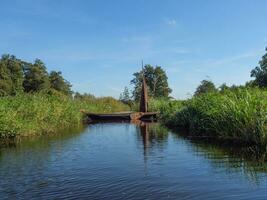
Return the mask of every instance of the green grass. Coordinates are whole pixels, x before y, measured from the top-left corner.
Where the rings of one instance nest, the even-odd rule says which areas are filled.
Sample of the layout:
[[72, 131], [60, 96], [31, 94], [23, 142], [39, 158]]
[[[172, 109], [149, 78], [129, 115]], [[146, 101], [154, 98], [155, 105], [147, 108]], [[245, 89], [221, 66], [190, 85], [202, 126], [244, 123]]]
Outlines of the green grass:
[[164, 98], [162, 99], [150, 99], [149, 102], [149, 111], [154, 112], [159, 112], [160, 114], [159, 116], [161, 121], [166, 124], [167, 123], [169, 122], [173, 115], [183, 108], [185, 101], [175, 100], [169, 100]]
[[129, 107], [110, 97], [91, 99], [83, 100], [74, 100], [68, 97], [61, 95], [30, 94], [25, 94], [13, 97], [0, 97], [0, 138], [8, 138], [18, 136], [26, 136], [47, 133], [52, 133], [64, 128], [76, 126], [80, 126], [84, 117], [81, 111], [82, 110], [89, 112], [111, 112], [129, 110]]
[[248, 143], [267, 144], [267, 91], [265, 90], [254, 88], [242, 88], [244, 89], [229, 90], [222, 93], [211, 93], [202, 95], [183, 102], [161, 102], [161, 101], [154, 103], [154, 110], [157, 110], [161, 112], [161, 117], [164, 123], [172, 127], [184, 127], [188, 129], [191, 136], [209, 137], [227, 140], [236, 140]]

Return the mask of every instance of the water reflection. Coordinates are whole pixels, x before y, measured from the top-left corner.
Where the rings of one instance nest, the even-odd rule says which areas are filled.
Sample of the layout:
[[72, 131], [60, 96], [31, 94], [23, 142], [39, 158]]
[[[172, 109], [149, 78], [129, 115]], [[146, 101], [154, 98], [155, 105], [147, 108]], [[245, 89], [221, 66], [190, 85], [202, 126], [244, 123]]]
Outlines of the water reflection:
[[252, 156], [252, 147], [236, 148], [220, 144], [200, 142], [187, 139], [179, 133], [175, 133], [156, 123], [146, 123], [137, 121], [130, 123], [111, 123], [91, 124], [85, 129], [67, 131], [63, 134], [45, 136], [19, 141], [10, 147], [0, 148], [0, 198], [9, 199], [103, 199], [229, 199], [233, 196], [237, 199], [260, 199], [265, 197], [267, 184], [266, 162], [256, 162]]
[[139, 121], [135, 121], [136, 126], [139, 139], [142, 138], [144, 154], [144, 157], [147, 157], [148, 153], [149, 150], [154, 148], [161, 149], [163, 150], [166, 146], [166, 145], [168, 138], [168, 130], [164, 127], [162, 126], [158, 123], [151, 123]]
[[156, 150], [164, 151], [167, 147], [170, 134], [173, 138], [177, 140], [186, 142], [189, 150], [192, 154], [198, 157], [202, 157], [210, 162], [212, 167], [215, 169], [222, 169], [227, 174], [240, 174], [246, 179], [250, 182], [259, 185], [263, 177], [261, 173], [267, 173], [267, 169], [266, 156], [265, 148], [257, 146], [237, 146], [232, 144], [226, 143], [220, 143], [212, 141], [200, 141], [187, 139], [184, 135], [186, 134], [181, 130], [182, 132], [171, 133], [167, 128], [163, 126], [158, 123], [151, 123], [138, 121], [132, 123], [136, 124], [139, 140], [142, 139], [143, 148], [143, 153], [145, 162], [147, 162], [150, 152], [154, 152], [156, 148]]

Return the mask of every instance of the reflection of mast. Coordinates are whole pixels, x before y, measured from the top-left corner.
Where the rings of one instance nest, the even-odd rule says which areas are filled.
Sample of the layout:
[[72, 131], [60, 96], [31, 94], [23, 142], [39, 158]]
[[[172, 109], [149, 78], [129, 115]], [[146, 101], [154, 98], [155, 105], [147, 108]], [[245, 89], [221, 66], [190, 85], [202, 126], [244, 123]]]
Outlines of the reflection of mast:
[[142, 63], [142, 86], [141, 91], [140, 106], [140, 112], [148, 112], [148, 101], [147, 86], [145, 79], [143, 64], [143, 60]]
[[143, 143], [143, 148], [144, 164], [144, 172], [146, 176], [148, 174], [147, 165], [147, 151], [149, 147], [149, 128], [147, 124], [143, 122], [140, 121], [139, 128], [140, 126], [140, 131]]
[[147, 153], [147, 149], [149, 146], [149, 128], [148, 124], [142, 122], [140, 125], [140, 129], [143, 141], [144, 155], [144, 156], [146, 160]]

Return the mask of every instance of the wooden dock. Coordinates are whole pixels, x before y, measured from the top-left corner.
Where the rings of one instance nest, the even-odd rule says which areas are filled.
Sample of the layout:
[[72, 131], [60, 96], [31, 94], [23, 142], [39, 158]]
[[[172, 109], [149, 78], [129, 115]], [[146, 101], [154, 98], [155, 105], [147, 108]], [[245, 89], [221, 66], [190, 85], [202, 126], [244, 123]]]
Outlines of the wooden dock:
[[119, 112], [117, 113], [109, 113], [111, 114], [105, 113], [86, 113], [88, 120], [95, 121], [99, 121], [103, 120], [108, 121], [118, 120], [125, 121], [137, 120], [146, 121], [156, 121], [158, 112], [145, 112], [147, 113], [139, 112]]

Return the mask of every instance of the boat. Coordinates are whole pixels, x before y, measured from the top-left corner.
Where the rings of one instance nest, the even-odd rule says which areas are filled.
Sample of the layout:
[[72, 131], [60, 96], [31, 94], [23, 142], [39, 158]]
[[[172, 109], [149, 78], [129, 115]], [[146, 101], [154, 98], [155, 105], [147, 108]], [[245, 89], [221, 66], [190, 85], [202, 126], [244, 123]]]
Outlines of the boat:
[[148, 112], [148, 97], [147, 86], [144, 74], [143, 62], [142, 64], [142, 86], [140, 102], [139, 112], [127, 112], [107, 113], [86, 113], [89, 121], [112, 121], [116, 120], [125, 121], [132, 121], [136, 120], [147, 121], [156, 121], [157, 119], [157, 112]]
[[111, 121], [115, 120], [126, 121], [138, 120], [147, 121], [155, 121], [158, 113], [156, 112], [145, 112], [147, 113], [139, 112], [119, 112], [117, 113], [86, 113], [87, 116], [89, 121], [104, 121], [102, 120]]

